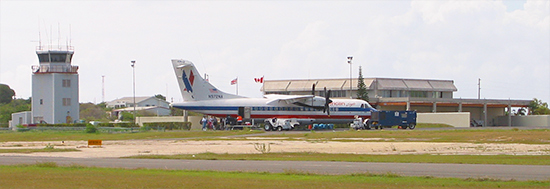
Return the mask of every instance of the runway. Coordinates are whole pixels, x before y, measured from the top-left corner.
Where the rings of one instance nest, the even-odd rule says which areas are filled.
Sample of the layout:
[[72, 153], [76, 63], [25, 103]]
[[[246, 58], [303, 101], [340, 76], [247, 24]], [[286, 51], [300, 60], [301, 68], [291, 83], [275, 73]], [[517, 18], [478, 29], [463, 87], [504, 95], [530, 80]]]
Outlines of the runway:
[[257, 161], [223, 160], [176, 160], [154, 159], [131, 159], [109, 158], [82, 158], [48, 157], [10, 156], [0, 156], [0, 164], [4, 165], [27, 164], [33, 164], [39, 162], [55, 162], [59, 165], [78, 165], [94, 167], [128, 168], [130, 169], [141, 168], [158, 169], [181, 170], [202, 170], [235, 171], [267, 172], [278, 173], [287, 171], [323, 174], [375, 173], [379, 174], [390, 173], [406, 176], [422, 176], [445, 177], [468, 178], [490, 178], [506, 180], [550, 180], [550, 166], [540, 165], [500, 165], [478, 164], [445, 164], [423, 163], [377, 163], [355, 162], [328, 162], [306, 161]]

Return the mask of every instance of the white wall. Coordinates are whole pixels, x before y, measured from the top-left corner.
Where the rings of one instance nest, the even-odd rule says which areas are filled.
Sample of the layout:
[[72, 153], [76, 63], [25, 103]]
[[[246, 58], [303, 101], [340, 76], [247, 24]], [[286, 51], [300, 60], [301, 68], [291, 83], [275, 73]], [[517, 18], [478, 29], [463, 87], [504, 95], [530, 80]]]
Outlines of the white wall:
[[[541, 126], [545, 126], [550, 127], [550, 115], [528, 115], [526, 116], [512, 116], [512, 126], [537, 126], [537, 127]], [[507, 126], [508, 124], [508, 116], [502, 116], [497, 118], [497, 123], [500, 125]]]
[[454, 112], [452, 113], [417, 113], [417, 123], [434, 123], [447, 124], [456, 127], [470, 127], [470, 113], [468, 112]]
[[[34, 117], [43, 117], [43, 120], [51, 124], [66, 123], [67, 116], [71, 116], [72, 122], [79, 120], [79, 87], [78, 74], [44, 73], [46, 74], [32, 74], [32, 111]], [[63, 106], [63, 98], [71, 98], [71, 106]], [[71, 87], [62, 87], [63, 79], [68, 79], [71, 83]], [[40, 121], [33, 118], [33, 122], [37, 123]]]
[[[182, 116], [165, 116], [163, 117], [138, 117], [137, 116], [136, 121], [139, 126], [143, 126], [143, 123], [156, 122], [184, 122], [184, 117]], [[200, 116], [188, 116], [188, 121], [192, 123], [191, 129], [196, 129], [200, 130], [202, 127], [202, 125], [200, 125], [200, 120], [203, 118]]]
[[12, 114], [12, 118], [10, 122], [9, 128], [15, 130], [17, 125], [30, 124], [32, 123], [32, 112], [30, 111], [24, 111], [26, 112], [22, 112], [14, 113]]

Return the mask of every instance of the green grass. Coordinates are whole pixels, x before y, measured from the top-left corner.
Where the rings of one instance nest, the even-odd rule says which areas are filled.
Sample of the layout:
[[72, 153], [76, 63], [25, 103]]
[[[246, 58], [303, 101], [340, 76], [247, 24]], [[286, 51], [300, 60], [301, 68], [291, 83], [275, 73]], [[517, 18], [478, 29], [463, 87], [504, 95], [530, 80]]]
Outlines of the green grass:
[[441, 124], [425, 123], [418, 123], [416, 126], [416, 128], [453, 128], [453, 126], [446, 124]]
[[469, 155], [431, 155], [427, 154], [415, 155], [375, 155], [353, 154], [338, 154], [316, 153], [275, 153], [253, 154], [226, 154], [203, 153], [199, 154], [164, 155], [141, 155], [128, 157], [126, 158], [145, 159], [179, 159], [212, 160], [250, 160], [273, 161], [326, 161], [349, 162], [386, 162], [409, 163], [441, 163], [464, 164], [502, 164], [525, 165], [550, 165], [550, 155], [544, 155], [531, 156], [525, 155], [493, 155], [489, 156]]
[[153, 139], [176, 138], [202, 138], [217, 137], [250, 134], [264, 132], [255, 130], [253, 131], [248, 130], [236, 131], [186, 131], [168, 131], [166, 132], [154, 131], [131, 133], [97, 133], [91, 134], [80, 131], [36, 131], [32, 130], [27, 132], [0, 132], [0, 142], [15, 141], [57, 141], [80, 140], [89, 140], [93, 139], [102, 140], [121, 140], [144, 139]]
[[269, 189], [290, 188], [387, 188], [458, 188], [462, 189], [477, 188], [548, 188], [550, 181], [506, 181], [482, 178], [461, 179], [457, 178], [411, 177], [400, 176], [392, 173], [380, 174], [320, 175], [288, 170], [283, 173], [227, 172], [203, 171], [160, 170], [154, 169], [131, 169], [97, 168], [84, 167], [76, 165], [65, 167], [61, 167], [54, 163], [45, 162], [33, 165], [0, 166], [0, 188], [265, 188]]
[[47, 152], [72, 152], [79, 151], [81, 150], [75, 149], [70, 148], [68, 149], [55, 148], [53, 149], [44, 148], [42, 149], [0, 149], [0, 154], [3, 153], [28, 153]]
[[332, 140], [336, 138], [341, 141], [346, 141], [346, 138], [354, 139], [357, 138], [372, 138], [377, 140], [372, 140], [370, 141], [393, 142], [416, 142], [420, 141], [425, 142], [455, 142], [478, 143], [510, 143], [533, 144], [550, 144], [550, 130], [548, 129], [525, 130], [513, 129], [508, 130], [498, 129], [470, 129], [466, 130], [362, 130], [358, 131], [352, 130], [340, 132], [323, 132], [295, 133], [289, 132], [278, 135], [271, 135], [267, 137], [289, 137], [290, 139], [301, 140]]

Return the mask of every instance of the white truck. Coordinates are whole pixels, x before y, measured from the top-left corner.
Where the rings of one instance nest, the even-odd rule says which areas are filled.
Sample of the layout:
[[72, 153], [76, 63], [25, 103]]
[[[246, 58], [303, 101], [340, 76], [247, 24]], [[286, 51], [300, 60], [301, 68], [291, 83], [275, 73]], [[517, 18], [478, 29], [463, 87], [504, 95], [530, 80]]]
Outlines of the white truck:
[[287, 119], [281, 118], [268, 118], [270, 119], [265, 119], [264, 122], [265, 123], [264, 128], [265, 131], [274, 131], [291, 130], [299, 126], [300, 124], [297, 120], [296, 118]]

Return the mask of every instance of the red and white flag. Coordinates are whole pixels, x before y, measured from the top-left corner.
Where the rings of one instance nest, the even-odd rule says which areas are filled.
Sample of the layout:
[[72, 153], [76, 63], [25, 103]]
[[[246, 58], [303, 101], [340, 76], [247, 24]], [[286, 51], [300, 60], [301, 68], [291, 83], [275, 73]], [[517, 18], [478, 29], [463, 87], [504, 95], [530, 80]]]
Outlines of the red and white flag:
[[236, 85], [237, 83], [238, 78], [234, 78], [236, 79], [231, 80], [231, 85]]
[[264, 76], [260, 77], [262, 78], [254, 78], [254, 81], [257, 83], [263, 83], [264, 79]]

